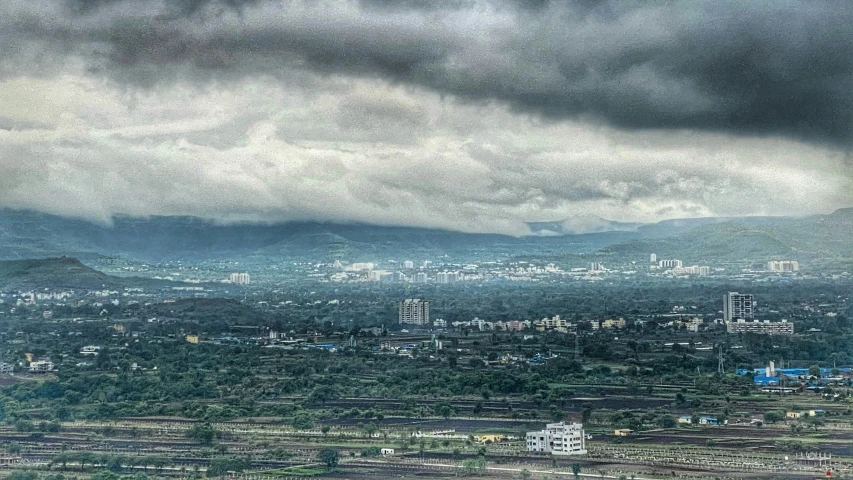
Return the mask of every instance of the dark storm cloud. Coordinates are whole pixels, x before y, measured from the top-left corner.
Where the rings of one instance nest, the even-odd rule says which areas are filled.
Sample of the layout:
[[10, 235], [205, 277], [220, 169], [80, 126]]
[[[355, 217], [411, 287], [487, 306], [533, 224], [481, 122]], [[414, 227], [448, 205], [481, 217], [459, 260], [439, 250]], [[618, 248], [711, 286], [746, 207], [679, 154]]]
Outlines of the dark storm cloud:
[[12, 2], [12, 13], [0, 21], [11, 48], [1, 55], [7, 59], [35, 49], [41, 57], [79, 55], [96, 71], [105, 71], [124, 81], [154, 84], [179, 75], [202, 79], [264, 74], [286, 77], [304, 68], [329, 74], [374, 76], [421, 86], [476, 101], [500, 100], [519, 110], [554, 117], [602, 121], [626, 129], [690, 128], [754, 135], [778, 135], [848, 147], [853, 139], [853, 2], [548, 2], [447, 0], [434, 2], [367, 0], [356, 1], [184, 0], [163, 1], [69, 0], [60, 6], [53, 2]]

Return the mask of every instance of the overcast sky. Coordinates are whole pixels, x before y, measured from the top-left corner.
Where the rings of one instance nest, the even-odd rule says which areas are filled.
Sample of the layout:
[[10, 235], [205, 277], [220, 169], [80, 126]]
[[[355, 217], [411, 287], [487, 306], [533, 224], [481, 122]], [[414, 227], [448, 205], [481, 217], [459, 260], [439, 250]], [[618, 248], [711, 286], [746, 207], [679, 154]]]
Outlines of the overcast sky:
[[525, 233], [525, 222], [596, 216], [621, 221], [655, 221], [674, 217], [812, 214], [853, 205], [853, 2], [767, 1], [660, 2], [401, 0], [2, 0], [0, 14], [0, 207], [23, 208], [102, 221], [114, 215], [192, 215], [224, 221], [307, 219], [434, 227], [477, 232]]

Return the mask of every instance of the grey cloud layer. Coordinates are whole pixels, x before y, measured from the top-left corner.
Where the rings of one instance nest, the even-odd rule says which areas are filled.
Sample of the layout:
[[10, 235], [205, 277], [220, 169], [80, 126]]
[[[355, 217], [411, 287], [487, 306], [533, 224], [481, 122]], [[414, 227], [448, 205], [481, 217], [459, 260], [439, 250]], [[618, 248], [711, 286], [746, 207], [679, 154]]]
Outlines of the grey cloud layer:
[[13, 0], [4, 2], [0, 36], [10, 48], [4, 49], [5, 71], [36, 65], [48, 70], [55, 61], [72, 55], [94, 71], [103, 71], [123, 81], [151, 85], [180, 78], [219, 79], [265, 74], [291, 79], [295, 71], [307, 69], [328, 74], [373, 76], [474, 100], [498, 100], [518, 109], [556, 119], [571, 118], [604, 122], [626, 129], [688, 128], [752, 135], [778, 135], [850, 148], [853, 137], [853, 2], [580, 2], [442, 1], [438, 2], [218, 0], [127, 1], [113, 0]]
[[267, 78], [202, 90], [186, 84], [134, 92], [78, 73], [42, 80], [23, 78], [0, 83], [0, 98], [12, 120], [32, 127], [0, 130], [0, 205], [108, 221], [111, 215], [193, 215], [222, 220], [266, 220], [311, 219], [435, 227], [478, 232], [526, 233], [526, 221], [547, 221], [584, 213], [628, 221], [647, 221], [686, 216], [811, 213], [853, 203], [853, 187], [843, 154], [825, 147], [791, 141], [661, 132], [621, 132], [569, 122], [542, 122], [533, 116], [519, 115], [500, 105], [477, 105], [376, 80], [347, 80], [317, 77], [304, 90]]
[[624, 221], [648, 221], [687, 216], [817, 213], [853, 204], [853, 164], [850, 151], [851, 58], [848, 3], [653, 3], [468, 1], [220, 0], [6, 0], [0, 8], [0, 207], [27, 208], [106, 221], [113, 215], [194, 215], [220, 220], [265, 220], [308, 219], [435, 227], [478, 232], [526, 233], [526, 223], [589, 215]]

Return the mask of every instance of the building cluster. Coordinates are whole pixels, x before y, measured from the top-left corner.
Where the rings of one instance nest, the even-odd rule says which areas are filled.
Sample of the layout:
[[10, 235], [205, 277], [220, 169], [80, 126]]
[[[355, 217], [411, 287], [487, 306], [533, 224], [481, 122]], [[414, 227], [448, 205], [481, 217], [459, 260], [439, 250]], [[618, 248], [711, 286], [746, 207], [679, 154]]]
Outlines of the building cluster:
[[673, 259], [662, 259], [657, 262], [657, 267], [661, 269], [683, 268], [683, 263], [681, 260]]
[[658, 260], [657, 255], [653, 253], [650, 256], [650, 270], [661, 270], [668, 275], [679, 276], [689, 276], [693, 275], [698, 276], [706, 276], [711, 274], [711, 267], [707, 266], [694, 265], [690, 266], [685, 266], [681, 260], [675, 259], [664, 259]]
[[526, 450], [530, 452], [550, 453], [554, 455], [579, 455], [587, 453], [585, 446], [586, 436], [583, 429], [583, 425], [578, 423], [572, 423], [568, 424], [562, 422], [547, 424], [544, 430], [531, 432], [527, 432], [526, 437]]
[[767, 320], [762, 321], [755, 319], [755, 313], [756, 303], [752, 294], [743, 294], [736, 292], [726, 292], [723, 299], [723, 319], [728, 333], [741, 333], [774, 334], [788, 335], [794, 333], [794, 324], [785, 320], [775, 322]]
[[695, 265], [691, 266], [674, 267], [669, 272], [674, 275], [690, 275], [705, 276], [710, 275], [711, 271], [710, 266], [702, 266]]
[[752, 375], [754, 384], [765, 387], [776, 387], [775, 391], [781, 391], [783, 385], [787, 385], [790, 391], [796, 390], [790, 385], [811, 383], [816, 385], [853, 380], [853, 371], [850, 367], [830, 368], [821, 367], [816, 370], [807, 368], [777, 368], [774, 361], [769, 361], [766, 367], [750, 369], [738, 369], [737, 374], [742, 375]]
[[[467, 321], [455, 321], [450, 324], [454, 328], [467, 328], [480, 331], [519, 331], [530, 330], [538, 332], [546, 332], [551, 331], [563, 333], [568, 333], [576, 330], [580, 323], [570, 323], [559, 315], [536, 320], [490, 321], [481, 319], [477, 317]], [[604, 329], [625, 328], [627, 321], [623, 318], [583, 321], [579, 322], [588, 325], [593, 330]]]
[[626, 323], [625, 319], [621, 317], [617, 319], [606, 319], [601, 321], [600, 323], [596, 321], [591, 321], [591, 326], [593, 330], [604, 329], [620, 329], [625, 327]]
[[434, 265], [428, 260], [419, 265], [409, 259], [397, 264], [393, 262], [383, 269], [374, 263], [363, 262], [346, 265], [338, 260], [332, 266], [336, 271], [328, 275], [328, 280], [334, 282], [389, 282], [423, 284], [451, 284], [459, 282], [476, 282], [496, 280], [509, 281], [546, 281], [557, 277], [586, 278], [592, 280], [598, 280], [601, 274], [609, 272], [601, 263], [593, 262], [586, 267], [573, 268], [567, 271], [552, 263], [538, 265], [525, 261], [505, 263], [489, 262], [482, 264], [456, 264]]
[[690, 415], [682, 415], [677, 419], [677, 423], [682, 424], [688, 424], [709, 425], [714, 426], [727, 424], [729, 422], [726, 420], [720, 421], [717, 417], [707, 416], [698, 416], [694, 417]]

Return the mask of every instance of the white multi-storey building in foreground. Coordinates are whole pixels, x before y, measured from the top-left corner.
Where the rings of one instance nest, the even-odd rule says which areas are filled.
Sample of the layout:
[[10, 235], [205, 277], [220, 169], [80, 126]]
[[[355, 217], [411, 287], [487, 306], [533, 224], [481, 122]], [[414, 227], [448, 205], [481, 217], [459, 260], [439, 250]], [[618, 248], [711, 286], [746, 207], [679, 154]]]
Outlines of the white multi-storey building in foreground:
[[587, 453], [585, 446], [585, 436], [582, 424], [576, 423], [567, 424], [563, 422], [557, 423], [547, 424], [545, 430], [533, 432], [528, 432], [526, 436], [526, 447], [527, 451], [536, 452], [551, 453], [555, 455], [578, 455]]

